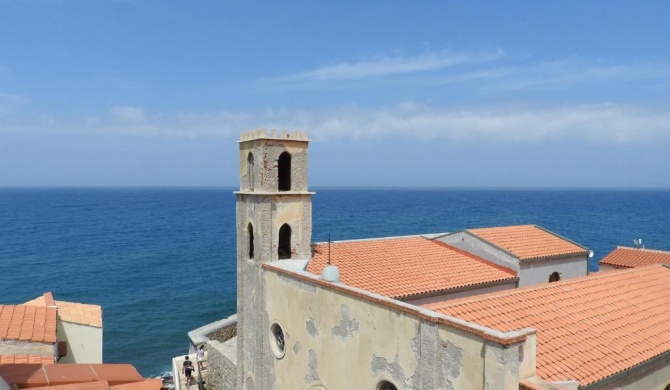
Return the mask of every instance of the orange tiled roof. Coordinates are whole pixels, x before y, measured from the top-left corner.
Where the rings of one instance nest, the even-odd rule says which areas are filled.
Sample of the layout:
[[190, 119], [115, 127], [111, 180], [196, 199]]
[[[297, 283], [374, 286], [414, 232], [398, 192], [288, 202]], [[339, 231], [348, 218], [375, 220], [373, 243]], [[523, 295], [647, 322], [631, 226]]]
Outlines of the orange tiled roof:
[[522, 260], [527, 260], [540, 258], [573, 255], [580, 255], [589, 253], [587, 249], [551, 232], [534, 225], [521, 225], [514, 226], [468, 229], [466, 231], [490, 243], [503, 249]]
[[17, 305], [0, 305], [0, 339], [52, 343], [56, 343], [56, 309], [52, 307], [44, 307]]
[[110, 387], [124, 384], [144, 381], [144, 379], [131, 364], [56, 364], [43, 366], [38, 364], [2, 364], [0, 368], [0, 375], [9, 385], [16, 385], [19, 389], [60, 385], [88, 382], [105, 381]]
[[621, 267], [629, 268], [652, 264], [659, 264], [663, 263], [670, 264], [670, 252], [657, 250], [641, 249], [620, 246], [600, 260], [600, 264], [606, 264]]
[[55, 301], [58, 308], [58, 316], [62, 321], [88, 325], [98, 327], [102, 327], [102, 311], [101, 306], [88, 304], [76, 303], [61, 301]]
[[35, 306], [45, 306], [49, 303], [58, 307], [58, 318], [63, 321], [68, 322], [98, 327], [102, 327], [102, 311], [101, 306], [88, 304], [60, 301], [54, 301], [52, 294], [49, 292], [41, 296], [25, 303], [24, 305]]
[[55, 360], [54, 356], [32, 355], [0, 355], [0, 364], [39, 364], [43, 365], [54, 364]]
[[[332, 264], [338, 266], [342, 283], [393, 298], [403, 298], [415, 295], [441, 291], [499, 281], [512, 280], [517, 276], [513, 271], [501, 267], [445, 244], [419, 237], [398, 237], [392, 238], [336, 242], [331, 243], [330, 254]], [[306, 271], [319, 275], [328, 263], [328, 243], [315, 245], [315, 251]]]
[[632, 269], [523, 288], [433, 304], [424, 306], [441, 313], [456, 317], [504, 332], [530, 327], [537, 330], [537, 375], [547, 381], [578, 380], [583, 387], [633, 367], [670, 350], [670, 287], [670, 270], [661, 264]]

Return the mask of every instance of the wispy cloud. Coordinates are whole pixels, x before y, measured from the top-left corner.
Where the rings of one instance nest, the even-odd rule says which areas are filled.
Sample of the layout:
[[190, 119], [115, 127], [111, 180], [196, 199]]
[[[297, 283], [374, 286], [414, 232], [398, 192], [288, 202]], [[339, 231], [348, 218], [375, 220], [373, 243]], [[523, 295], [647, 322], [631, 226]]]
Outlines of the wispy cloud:
[[666, 108], [660, 109], [616, 104], [547, 106], [434, 107], [409, 102], [393, 106], [371, 109], [351, 105], [330, 110], [271, 110], [255, 112], [220, 111], [212, 112], [183, 112], [171, 114], [149, 114], [139, 107], [117, 107], [111, 110], [109, 117], [91, 117], [66, 120], [55, 118], [41, 118], [28, 123], [0, 123], [0, 132], [13, 132], [47, 134], [85, 134], [181, 137], [235, 137], [242, 131], [259, 127], [308, 130], [313, 138], [325, 141], [331, 139], [390, 138], [427, 141], [432, 140], [467, 143], [475, 142], [514, 143], [569, 141], [611, 144], [670, 143], [670, 111]]
[[7, 114], [16, 110], [28, 102], [28, 100], [25, 96], [13, 94], [0, 93], [0, 115]]
[[501, 49], [475, 53], [468, 53], [444, 51], [429, 51], [416, 56], [385, 56], [377, 59], [354, 62], [345, 62], [285, 76], [263, 81], [267, 83], [285, 83], [315, 81], [326, 81], [349, 80], [394, 75], [399, 75], [435, 71], [459, 65], [472, 64], [478, 64], [498, 59], [504, 56], [505, 52]]
[[123, 106], [115, 107], [110, 109], [110, 113], [112, 117], [119, 121], [124, 122], [142, 122], [145, 118], [145, 113], [143, 109], [139, 107]]

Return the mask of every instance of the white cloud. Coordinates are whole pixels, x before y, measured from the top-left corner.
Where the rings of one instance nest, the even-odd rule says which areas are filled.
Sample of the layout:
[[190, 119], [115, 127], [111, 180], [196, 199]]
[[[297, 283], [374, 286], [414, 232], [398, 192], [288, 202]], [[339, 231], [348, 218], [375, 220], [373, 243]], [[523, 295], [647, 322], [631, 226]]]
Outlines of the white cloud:
[[417, 56], [402, 56], [384, 57], [374, 60], [354, 62], [347, 62], [268, 80], [271, 83], [287, 83], [305, 81], [319, 81], [359, 79], [373, 77], [434, 71], [458, 65], [471, 64], [477, 64], [502, 58], [505, 54], [502, 48], [494, 51], [475, 53], [462, 53], [445, 51], [435, 52], [426, 52]]
[[491, 142], [503, 144], [514, 143], [567, 141], [610, 144], [645, 143], [670, 143], [670, 110], [614, 104], [553, 106], [434, 107], [407, 102], [398, 105], [373, 109], [356, 106], [349, 106], [328, 110], [270, 110], [255, 112], [227, 111], [205, 112], [183, 112], [172, 114], [147, 114], [139, 107], [118, 107], [114, 109], [115, 115], [112, 119], [90, 117], [67, 120], [52, 117], [36, 119], [29, 123], [0, 123], [0, 132], [15, 132], [41, 134], [84, 134], [181, 137], [236, 137], [242, 131], [260, 127], [308, 131], [313, 139], [325, 141], [332, 139], [378, 139], [391, 138], [413, 140], [441, 140], [464, 143]]
[[138, 107], [122, 106], [117, 107], [110, 108], [110, 114], [117, 120], [125, 122], [142, 122], [145, 118], [145, 114], [143, 109]]

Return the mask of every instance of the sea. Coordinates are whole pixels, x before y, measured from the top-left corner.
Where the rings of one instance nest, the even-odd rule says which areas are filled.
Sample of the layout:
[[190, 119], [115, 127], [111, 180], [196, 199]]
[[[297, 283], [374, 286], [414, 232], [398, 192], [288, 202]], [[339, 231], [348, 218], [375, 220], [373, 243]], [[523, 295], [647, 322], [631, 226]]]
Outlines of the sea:
[[[104, 361], [110, 363], [132, 363], [145, 377], [156, 376], [170, 369], [171, 358], [188, 352], [188, 331], [234, 314], [236, 305], [235, 197], [231, 188], [0, 188], [0, 304], [20, 304], [51, 290], [57, 300], [97, 304], [103, 307], [104, 335]], [[527, 224], [536, 224], [594, 250], [589, 269], [595, 272], [599, 260], [619, 245], [633, 246], [633, 239], [640, 239], [647, 248], [670, 250], [670, 190], [526, 189], [492, 189], [316, 188], [313, 200], [313, 241], [339, 240], [458, 231], [467, 228]]]

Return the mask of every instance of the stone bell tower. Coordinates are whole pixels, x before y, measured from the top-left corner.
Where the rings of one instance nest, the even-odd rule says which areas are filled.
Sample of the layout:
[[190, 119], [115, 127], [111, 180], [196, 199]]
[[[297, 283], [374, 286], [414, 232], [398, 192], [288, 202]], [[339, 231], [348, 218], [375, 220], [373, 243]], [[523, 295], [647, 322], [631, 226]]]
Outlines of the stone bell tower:
[[240, 190], [236, 192], [237, 268], [237, 377], [238, 389], [267, 389], [271, 382], [269, 370], [271, 365], [267, 362], [271, 355], [268, 338], [270, 325], [265, 309], [265, 294], [262, 277], [261, 263], [292, 259], [307, 260], [311, 258], [312, 195], [307, 186], [308, 152], [308, 140], [306, 132], [269, 132], [263, 129], [242, 133], [239, 143]]

